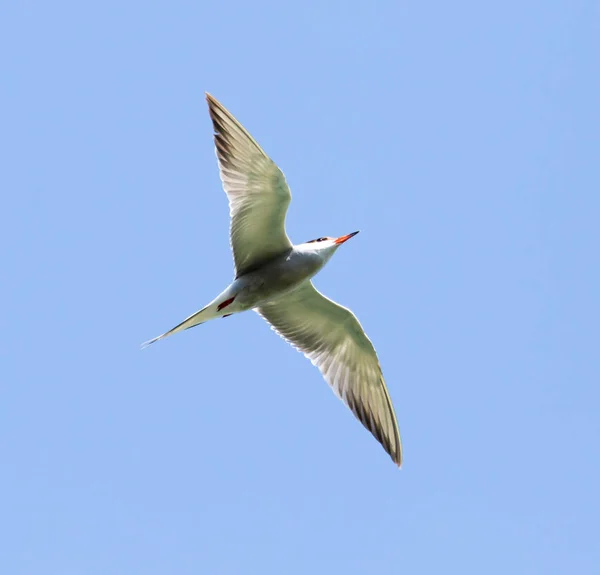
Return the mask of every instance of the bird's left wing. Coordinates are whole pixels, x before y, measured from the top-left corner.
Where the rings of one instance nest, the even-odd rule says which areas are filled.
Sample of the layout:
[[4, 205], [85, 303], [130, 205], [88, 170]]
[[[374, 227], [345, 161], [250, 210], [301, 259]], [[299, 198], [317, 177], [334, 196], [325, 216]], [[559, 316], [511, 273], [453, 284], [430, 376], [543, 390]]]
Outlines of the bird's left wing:
[[334, 391], [346, 404], [366, 428], [374, 435], [398, 466], [402, 463], [402, 451], [399, 430], [393, 406], [386, 386], [375, 350], [355, 315], [348, 309], [334, 302], [318, 292], [311, 282], [307, 281], [294, 291], [261, 306], [255, 310], [269, 322], [274, 330], [297, 349], [306, 355], [321, 372]]
[[222, 183], [229, 200], [230, 214], [230, 237], [237, 277], [259, 267], [274, 257], [292, 248], [292, 244], [285, 230], [285, 218], [291, 198], [291, 193], [282, 172], [231, 113], [211, 95], [206, 95], [215, 134], [214, 138]]

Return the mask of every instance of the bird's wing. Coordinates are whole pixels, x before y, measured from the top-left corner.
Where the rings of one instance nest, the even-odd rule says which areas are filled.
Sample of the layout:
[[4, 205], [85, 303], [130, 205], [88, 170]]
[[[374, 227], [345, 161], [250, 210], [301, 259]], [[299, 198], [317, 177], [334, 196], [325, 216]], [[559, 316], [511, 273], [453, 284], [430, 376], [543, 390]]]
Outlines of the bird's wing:
[[322, 295], [308, 280], [294, 291], [259, 307], [256, 311], [269, 322], [276, 332], [311, 360], [319, 369], [328, 383], [366, 428], [374, 435], [398, 466], [402, 463], [402, 451], [399, 430], [392, 403], [386, 386], [375, 350], [355, 315], [349, 310]]
[[211, 94], [206, 94], [210, 115], [214, 126], [216, 151], [222, 183], [229, 200], [231, 221], [230, 228], [230, 237], [237, 277], [260, 266], [274, 257], [292, 248], [292, 244], [285, 231], [285, 216], [292, 197], [283, 173], [237, 120]]

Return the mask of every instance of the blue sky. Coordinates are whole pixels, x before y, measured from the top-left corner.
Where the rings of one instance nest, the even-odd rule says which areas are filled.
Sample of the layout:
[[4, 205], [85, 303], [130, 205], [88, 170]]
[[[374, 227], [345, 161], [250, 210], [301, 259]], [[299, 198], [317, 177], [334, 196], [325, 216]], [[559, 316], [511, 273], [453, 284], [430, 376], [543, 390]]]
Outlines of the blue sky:
[[[0, 133], [3, 253], [0, 426], [0, 572], [18, 574], [356, 573], [597, 574], [600, 506], [598, 333], [600, 167], [600, 10], [596, 2], [227, 2], [42, 2], [4, 1], [0, 8]], [[401, 427], [406, 461], [401, 471], [330, 391], [311, 364], [274, 335], [256, 314], [248, 313], [199, 327], [140, 352], [139, 343], [171, 327], [212, 299], [232, 279], [227, 202], [220, 185], [203, 91], [214, 93], [244, 124], [285, 172], [293, 193], [287, 228], [294, 241], [361, 230], [315, 279], [318, 289], [355, 311], [378, 350]]]

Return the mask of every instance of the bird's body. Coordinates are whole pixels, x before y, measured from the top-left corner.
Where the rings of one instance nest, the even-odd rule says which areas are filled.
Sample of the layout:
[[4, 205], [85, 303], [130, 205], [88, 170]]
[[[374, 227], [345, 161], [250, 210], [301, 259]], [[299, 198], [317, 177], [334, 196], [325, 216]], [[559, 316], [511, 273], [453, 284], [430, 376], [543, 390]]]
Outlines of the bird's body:
[[212, 319], [224, 317], [257, 308], [275, 299], [280, 298], [310, 279], [323, 267], [329, 258], [317, 250], [308, 248], [306, 243], [293, 247], [282, 254], [275, 257], [260, 267], [235, 278], [233, 282], [209, 304], [166, 333], [144, 344], [148, 345], [176, 332], [191, 328]]
[[282, 296], [296, 288], [303, 282], [313, 277], [327, 262], [317, 250], [300, 249], [295, 245], [293, 248], [274, 258], [257, 269], [249, 272], [235, 279], [228, 289], [235, 298], [229, 313], [252, 309], [276, 297]]
[[285, 216], [291, 195], [283, 174], [242, 126], [219, 102], [207, 94], [209, 109], [215, 130], [215, 141], [223, 185], [229, 198], [231, 217], [231, 241], [236, 270], [235, 280], [209, 304], [167, 332], [147, 342], [145, 346], [175, 333], [218, 318], [253, 309], [269, 322], [275, 331], [308, 357], [320, 370], [335, 392], [380, 442], [399, 467], [402, 459], [400, 438], [394, 411], [381, 371], [375, 350], [352, 312], [323, 296], [312, 285], [311, 278], [320, 271], [339, 247], [358, 232], [336, 238], [324, 237], [294, 246], [285, 233]]

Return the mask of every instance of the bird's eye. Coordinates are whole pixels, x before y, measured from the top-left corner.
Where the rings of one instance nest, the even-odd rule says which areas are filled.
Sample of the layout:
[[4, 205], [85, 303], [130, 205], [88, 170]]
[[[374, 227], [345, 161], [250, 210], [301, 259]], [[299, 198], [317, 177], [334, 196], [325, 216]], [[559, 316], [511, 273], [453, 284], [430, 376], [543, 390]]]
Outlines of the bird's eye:
[[321, 237], [323, 238], [320, 238], [316, 241], [320, 242], [324, 241], [328, 238]]

